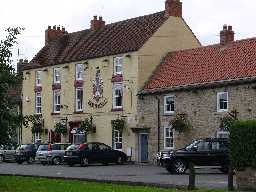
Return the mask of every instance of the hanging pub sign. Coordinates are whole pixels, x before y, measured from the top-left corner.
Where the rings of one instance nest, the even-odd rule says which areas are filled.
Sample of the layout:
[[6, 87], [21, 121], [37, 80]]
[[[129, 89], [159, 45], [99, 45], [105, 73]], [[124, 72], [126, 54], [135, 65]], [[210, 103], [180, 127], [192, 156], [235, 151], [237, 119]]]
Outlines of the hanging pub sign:
[[100, 74], [100, 70], [98, 68], [96, 72], [96, 77], [94, 81], [93, 82], [93, 99], [91, 100], [89, 100], [88, 105], [93, 108], [99, 109], [104, 107], [107, 103], [108, 102], [106, 98], [103, 97], [103, 81]]

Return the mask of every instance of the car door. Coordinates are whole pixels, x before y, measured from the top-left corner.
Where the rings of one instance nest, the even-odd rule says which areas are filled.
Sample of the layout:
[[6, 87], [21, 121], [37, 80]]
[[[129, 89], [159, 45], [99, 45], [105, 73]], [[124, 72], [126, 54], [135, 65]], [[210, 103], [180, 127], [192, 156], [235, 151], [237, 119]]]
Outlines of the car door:
[[88, 154], [88, 157], [91, 162], [97, 162], [95, 163], [100, 162], [101, 162], [101, 152], [99, 146], [99, 144], [97, 143], [92, 143], [92, 148]]
[[104, 144], [99, 144], [99, 147], [101, 152], [100, 157], [101, 155], [101, 162], [106, 163], [111, 163], [115, 161], [115, 152], [116, 151], [112, 150], [112, 148]]
[[190, 153], [190, 160], [196, 165], [200, 166], [204, 166], [208, 165], [208, 163], [210, 159], [210, 147], [211, 143], [208, 141], [200, 140], [202, 141], [199, 141]]

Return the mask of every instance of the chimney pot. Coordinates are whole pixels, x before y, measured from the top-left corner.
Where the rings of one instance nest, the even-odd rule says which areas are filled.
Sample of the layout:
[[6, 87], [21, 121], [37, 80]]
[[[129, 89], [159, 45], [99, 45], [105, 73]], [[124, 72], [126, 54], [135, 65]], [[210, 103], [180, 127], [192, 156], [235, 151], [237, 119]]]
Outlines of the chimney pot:
[[99, 21], [102, 21], [103, 20], [101, 15], [99, 18]]
[[102, 16], [99, 17], [99, 21], [96, 15], [95, 17], [94, 15], [93, 20], [91, 20], [91, 30], [97, 30], [103, 28], [105, 25], [105, 20], [104, 22]]
[[54, 24], [53, 29], [56, 30], [56, 25], [55, 26]]
[[62, 27], [62, 30], [60, 26], [57, 27], [57, 29], [56, 29], [56, 25], [52, 26], [54, 27], [48, 26], [48, 27], [46, 31], [45, 32], [45, 45], [48, 45], [49, 43], [57, 38], [58, 38], [64, 35], [65, 34], [67, 34], [67, 32], [66, 32], [64, 27]]
[[168, 17], [172, 16], [177, 17], [182, 17], [182, 2], [179, 0], [166, 0], [165, 3], [165, 16]]
[[232, 31], [232, 26], [228, 26], [228, 31]]
[[51, 29], [51, 26], [48, 26], [48, 30]]
[[94, 16], [94, 20], [97, 20], [97, 16]]
[[60, 30], [60, 26], [59, 27], [58, 25], [57, 30]]
[[223, 30], [227, 30], [227, 25], [225, 25], [227, 24], [223, 25]]

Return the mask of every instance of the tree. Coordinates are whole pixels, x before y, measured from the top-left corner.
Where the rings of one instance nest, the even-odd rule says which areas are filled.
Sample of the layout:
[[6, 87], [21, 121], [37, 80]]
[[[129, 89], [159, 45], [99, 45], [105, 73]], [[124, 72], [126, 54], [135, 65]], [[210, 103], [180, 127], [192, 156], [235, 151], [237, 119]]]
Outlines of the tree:
[[10, 89], [14, 89], [20, 79], [20, 77], [15, 73], [15, 69], [13, 68], [11, 59], [12, 55], [12, 50], [13, 46], [17, 43], [17, 37], [24, 28], [16, 27], [18, 28], [8, 28], [6, 31], [7, 35], [4, 39], [0, 41], [0, 144], [8, 144], [13, 142], [13, 136], [15, 136], [18, 126], [22, 126], [23, 117], [19, 115], [15, 109], [15, 102], [14, 98], [10, 96]]

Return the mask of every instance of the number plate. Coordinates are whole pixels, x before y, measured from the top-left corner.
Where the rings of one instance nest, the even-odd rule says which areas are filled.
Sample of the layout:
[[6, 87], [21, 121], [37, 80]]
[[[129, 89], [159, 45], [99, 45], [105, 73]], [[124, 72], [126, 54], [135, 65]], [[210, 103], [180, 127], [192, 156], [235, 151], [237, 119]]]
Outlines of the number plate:
[[67, 152], [67, 156], [72, 156], [72, 152]]

